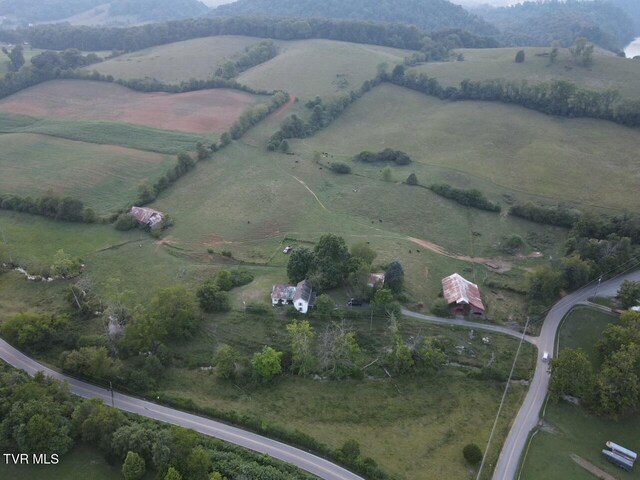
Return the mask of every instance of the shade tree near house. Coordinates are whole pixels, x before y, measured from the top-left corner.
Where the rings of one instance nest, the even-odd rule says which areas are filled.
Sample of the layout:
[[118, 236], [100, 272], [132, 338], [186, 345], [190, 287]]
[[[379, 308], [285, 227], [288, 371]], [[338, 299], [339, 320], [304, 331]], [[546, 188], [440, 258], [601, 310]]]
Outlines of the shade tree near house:
[[618, 297], [624, 309], [628, 309], [634, 306], [640, 305], [640, 282], [625, 280], [621, 285], [618, 291]]
[[603, 332], [596, 345], [601, 366], [599, 371], [594, 371], [593, 366], [584, 352], [578, 350], [564, 349], [557, 358], [552, 361], [550, 389], [553, 398], [558, 398], [563, 395], [573, 395], [582, 398], [584, 407], [597, 413], [617, 418], [637, 412], [640, 408], [640, 312], [627, 311], [620, 315], [620, 324], [610, 324]]

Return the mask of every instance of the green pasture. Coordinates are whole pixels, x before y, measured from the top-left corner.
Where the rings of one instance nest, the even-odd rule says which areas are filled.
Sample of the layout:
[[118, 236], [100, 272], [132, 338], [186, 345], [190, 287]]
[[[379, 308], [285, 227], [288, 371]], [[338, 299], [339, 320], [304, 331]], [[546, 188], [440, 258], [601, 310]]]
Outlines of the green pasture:
[[168, 154], [175, 154], [186, 151], [193, 151], [197, 142], [210, 143], [217, 139], [217, 136], [209, 136], [157, 129], [121, 122], [74, 120], [49, 117], [33, 117], [9, 113], [0, 113], [0, 133], [34, 133], [84, 142], [108, 145], [117, 145], [130, 148]]
[[[570, 454], [576, 454], [620, 480], [640, 478], [640, 474], [637, 469], [631, 473], [627, 473], [607, 462], [600, 454], [607, 440], [611, 440], [637, 452], [640, 447], [637, 433], [640, 428], [640, 414], [615, 420], [591, 415], [582, 408], [565, 402], [555, 403], [549, 400], [544, 418], [545, 426], [534, 436], [522, 470], [522, 478], [535, 480], [553, 478], [575, 480], [593, 477], [570, 459]], [[593, 308], [577, 307], [567, 316], [561, 327], [558, 341], [561, 348], [581, 348], [587, 352], [592, 362], [597, 366], [595, 343], [609, 323], [617, 321], [617, 316]]]
[[293, 151], [310, 156], [314, 150], [333, 154], [328, 160], [350, 163], [356, 173], [379, 177], [380, 167], [366, 167], [351, 161], [352, 157], [363, 150], [377, 151], [387, 148], [403, 150], [411, 156], [415, 163], [394, 170], [395, 180], [404, 180], [414, 171], [423, 185], [444, 181], [460, 188], [478, 188], [504, 205], [500, 195], [506, 194], [519, 199], [532, 199], [549, 203], [568, 202], [584, 206], [617, 209], [631, 209], [640, 205], [640, 199], [630, 194], [640, 181], [640, 164], [634, 154], [640, 147], [640, 138], [636, 130], [600, 120], [557, 118], [516, 106], [486, 102], [446, 102], [401, 87], [385, 84], [373, 90], [358, 101], [337, 120], [312, 138], [290, 142]]
[[548, 57], [538, 55], [550, 52], [550, 48], [536, 47], [525, 48], [525, 63], [515, 64], [515, 54], [522, 48], [474, 49], [458, 49], [455, 53], [464, 55], [464, 61], [457, 61], [428, 63], [411, 68], [437, 78], [444, 86], [457, 86], [465, 79], [479, 81], [499, 78], [507, 80], [525, 80], [532, 84], [552, 80], [565, 80], [587, 88], [596, 90], [607, 89], [616, 89], [626, 98], [640, 98], [640, 84], [637, 80], [640, 73], [640, 62], [611, 55], [595, 53], [593, 65], [587, 68], [575, 65], [568, 49], [561, 49], [557, 62], [550, 66]]
[[50, 191], [62, 196], [69, 196], [80, 199], [88, 206], [99, 212], [109, 212], [136, 200], [138, 185], [145, 182], [152, 183], [175, 163], [175, 158], [171, 156], [139, 151], [116, 146], [97, 145], [32, 134], [0, 134], [0, 148], [3, 153], [0, 159], [0, 168], [3, 173], [0, 179], [0, 192], [36, 196], [40, 196]]
[[[286, 377], [267, 387], [236, 387], [197, 367], [210, 365], [214, 351], [221, 343], [231, 343], [246, 356], [261, 349], [264, 344], [286, 348], [285, 318], [278, 314], [253, 316], [237, 312], [229, 315], [208, 317], [203, 333], [177, 349], [183, 366], [177, 365], [168, 371], [157, 392], [161, 396], [190, 398], [200, 406], [248, 414], [291, 429], [298, 429], [333, 447], [340, 447], [347, 439], [357, 439], [365, 455], [372, 456], [385, 469], [401, 478], [467, 478], [467, 467], [460, 451], [468, 441], [485, 445], [502, 393], [502, 383], [477, 380], [466, 375], [494, 362], [493, 368], [508, 373], [518, 340], [491, 334], [491, 345], [483, 345], [479, 331], [472, 338], [468, 330], [435, 326], [402, 319], [400, 323], [404, 335], [434, 335], [445, 343], [449, 360], [463, 365], [445, 367], [443, 371], [433, 375], [419, 374], [389, 379], [375, 364], [367, 369], [364, 380], [333, 381]], [[375, 360], [387, 340], [385, 319], [374, 318], [372, 323], [366, 315], [351, 321], [366, 357], [365, 363]], [[494, 442], [498, 447], [508, 431], [507, 426], [516, 411], [525, 391], [520, 385], [513, 385]], [[527, 345], [522, 352], [514, 378], [530, 378], [534, 348]], [[324, 327], [323, 322], [310, 319], [318, 332]], [[465, 353], [459, 356], [454, 348], [458, 345], [466, 346]]]
[[[25, 47], [23, 53], [25, 60], [25, 65], [29, 65], [32, 58], [37, 55], [44, 52], [46, 50], [32, 48], [30, 47]], [[0, 51], [0, 76], [3, 76], [9, 73], [9, 69], [10, 61], [7, 55]]]
[[282, 89], [303, 100], [308, 100], [317, 96], [325, 96], [343, 94], [359, 88], [364, 81], [374, 78], [377, 73], [377, 66], [382, 63], [386, 63], [392, 67], [401, 62], [411, 52], [393, 48], [326, 40], [303, 40], [287, 42], [277, 41], [280, 51], [278, 56], [245, 72], [238, 77], [238, 81], [254, 88], [267, 90]]
[[122, 55], [98, 64], [85, 67], [89, 71], [94, 71], [120, 79], [136, 79], [148, 77], [167, 83], [178, 83], [192, 79], [204, 80], [213, 76], [217, 67], [225, 60], [241, 53], [247, 47], [255, 44], [263, 40], [258, 38], [241, 36], [215, 36], [189, 40], [153, 47]]

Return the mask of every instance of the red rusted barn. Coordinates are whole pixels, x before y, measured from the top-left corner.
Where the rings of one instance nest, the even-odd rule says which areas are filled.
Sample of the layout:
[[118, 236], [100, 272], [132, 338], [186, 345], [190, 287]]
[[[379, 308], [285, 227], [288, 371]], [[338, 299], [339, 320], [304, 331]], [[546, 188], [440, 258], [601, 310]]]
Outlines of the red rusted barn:
[[463, 278], [460, 274], [455, 273], [447, 277], [442, 280], [442, 284], [444, 297], [450, 308], [451, 313], [455, 316], [460, 315], [466, 316], [471, 315], [480, 317], [484, 317], [485, 313], [485, 307], [482, 301], [479, 289], [477, 285]]

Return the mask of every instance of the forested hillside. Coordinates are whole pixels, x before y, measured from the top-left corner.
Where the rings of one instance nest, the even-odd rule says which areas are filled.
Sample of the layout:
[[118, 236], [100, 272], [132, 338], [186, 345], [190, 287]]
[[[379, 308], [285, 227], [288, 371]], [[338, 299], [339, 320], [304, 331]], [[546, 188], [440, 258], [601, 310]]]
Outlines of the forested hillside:
[[59, 21], [82, 13], [102, 5], [107, 9], [109, 16], [133, 16], [142, 21], [156, 21], [187, 18], [202, 15], [209, 11], [208, 7], [197, 0], [62, 0], [0, 0], [0, 15], [11, 15], [24, 22], [46, 22]]
[[63, 19], [75, 15], [104, 3], [104, 0], [0, 0], [0, 15], [12, 15], [28, 21], [50, 21]]
[[488, 35], [497, 33], [496, 29], [476, 16], [469, 13], [461, 7], [444, 0], [380, 0], [375, 2], [367, 0], [351, 0], [347, 2], [340, 0], [327, 0], [320, 2], [316, 0], [240, 0], [234, 3], [220, 6], [212, 14], [220, 16], [243, 15], [261, 15], [278, 16], [342, 18], [407, 23], [429, 31], [447, 28], [461, 28], [477, 34]]
[[635, 27], [635, 33], [640, 35], [640, 1], [636, 0], [610, 0], [614, 5], [625, 11], [632, 21], [634, 21]]
[[[509, 7], [495, 8], [485, 6], [474, 11], [501, 30], [506, 43], [514, 45], [545, 46], [556, 40], [566, 47], [571, 46], [577, 37], [584, 37], [607, 50], [618, 51], [634, 37], [634, 24], [625, 12], [613, 4], [599, 1], [577, 1], [563, 2], [555, 1], [543, 2], [527, 2]], [[637, 0], [626, 0], [631, 4]]]

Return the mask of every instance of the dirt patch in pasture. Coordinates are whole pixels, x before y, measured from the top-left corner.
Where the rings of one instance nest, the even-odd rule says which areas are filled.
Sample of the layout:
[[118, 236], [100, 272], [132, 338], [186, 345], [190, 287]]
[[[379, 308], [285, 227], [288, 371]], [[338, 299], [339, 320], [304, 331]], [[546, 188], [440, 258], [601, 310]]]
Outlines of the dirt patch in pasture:
[[80, 120], [97, 120], [126, 122], [161, 129], [197, 133], [215, 133], [227, 130], [244, 111], [255, 103], [255, 97], [246, 93], [229, 89], [215, 89], [175, 94], [158, 92], [152, 93], [143, 93], [134, 91], [119, 85], [100, 82], [73, 80], [60, 80], [48, 82], [25, 90], [0, 101], [0, 111], [34, 116], [59, 117]]
[[407, 237], [408, 240], [429, 250], [435, 253], [462, 261], [479, 264], [486, 266], [488, 269], [497, 273], [504, 273], [509, 271], [513, 268], [511, 263], [503, 260], [494, 258], [490, 259], [456, 255], [449, 252], [442, 247], [433, 243], [423, 240], [411, 237]]
[[297, 97], [293, 96], [291, 96], [289, 100], [283, 105], [272, 113], [272, 118], [277, 119], [283, 117], [284, 113], [290, 108], [297, 99]]

